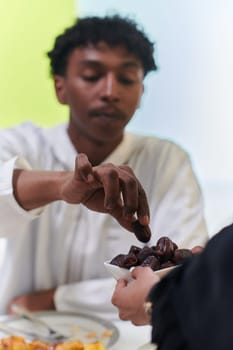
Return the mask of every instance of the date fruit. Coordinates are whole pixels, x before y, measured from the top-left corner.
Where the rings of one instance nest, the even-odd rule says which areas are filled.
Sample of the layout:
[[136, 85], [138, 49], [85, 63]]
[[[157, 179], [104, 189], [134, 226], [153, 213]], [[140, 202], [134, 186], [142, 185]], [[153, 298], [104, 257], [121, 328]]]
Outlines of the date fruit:
[[[160, 238], [154, 246], [145, 246], [142, 248], [132, 245], [129, 250], [127, 254], [120, 254], [113, 258], [110, 263], [114, 265], [128, 269], [132, 267], [139, 266], [149, 266], [154, 271], [169, 267], [178, 265], [183, 263], [185, 260], [193, 255], [192, 251], [188, 249], [179, 249], [176, 243], [175, 243], [168, 237], [165, 236]], [[137, 229], [140, 228], [137, 222]]]
[[145, 226], [141, 225], [139, 221], [137, 220], [133, 222], [132, 225], [134, 233], [138, 240], [144, 243], [146, 243], [150, 240], [151, 236], [151, 232], [149, 226]]

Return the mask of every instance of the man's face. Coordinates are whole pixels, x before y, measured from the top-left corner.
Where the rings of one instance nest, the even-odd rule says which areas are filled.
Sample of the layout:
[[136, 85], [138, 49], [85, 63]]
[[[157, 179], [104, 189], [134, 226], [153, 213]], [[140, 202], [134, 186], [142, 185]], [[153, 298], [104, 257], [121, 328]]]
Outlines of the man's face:
[[100, 43], [95, 46], [89, 46], [73, 50], [68, 59], [65, 77], [55, 76], [55, 85], [58, 98], [61, 103], [69, 105], [70, 109], [70, 126], [73, 134], [90, 138], [94, 141], [105, 141], [121, 139], [124, 128], [132, 117], [139, 104], [143, 89], [143, 69], [139, 60], [133, 55], [129, 54], [127, 50], [122, 46], [110, 47], [104, 43]]

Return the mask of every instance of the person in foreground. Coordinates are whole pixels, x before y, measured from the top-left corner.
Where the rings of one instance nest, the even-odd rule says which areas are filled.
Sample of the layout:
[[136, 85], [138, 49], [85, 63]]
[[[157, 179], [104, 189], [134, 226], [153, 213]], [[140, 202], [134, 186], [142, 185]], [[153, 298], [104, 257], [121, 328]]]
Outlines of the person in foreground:
[[202, 252], [194, 256], [182, 265], [171, 272], [160, 281], [150, 268], [142, 267], [135, 268], [132, 273], [134, 280], [128, 284], [123, 280], [119, 280], [112, 297], [113, 304], [118, 307], [119, 315], [122, 320], [130, 320], [136, 325], [152, 324], [152, 342], [158, 345], [158, 350], [204, 350], [208, 349], [215, 350], [233, 350], [233, 334], [232, 330], [233, 318], [233, 304], [232, 300], [233, 290], [232, 260], [233, 242], [233, 223], [223, 229], [210, 240]]
[[[204, 244], [208, 238], [203, 212], [202, 196], [188, 156], [181, 148], [172, 142], [154, 137], [144, 136], [126, 132], [125, 128], [139, 106], [144, 88], [144, 79], [149, 72], [156, 70], [153, 44], [134, 21], [116, 15], [102, 18], [96, 17], [81, 18], [56, 38], [53, 49], [48, 53], [57, 98], [60, 103], [68, 106], [69, 121], [50, 128], [41, 128], [29, 122], [10, 128], [0, 130], [0, 218], [1, 236], [6, 239], [5, 255], [1, 266], [0, 313], [11, 312], [11, 306], [15, 303], [34, 311], [53, 309], [79, 312], [112, 319], [118, 316], [110, 301], [114, 283], [105, 268], [104, 261], [109, 260], [116, 255], [129, 249], [131, 245], [144, 245], [127, 231], [130, 225], [120, 219], [121, 228], [113, 216], [92, 212], [72, 198], [73, 190], [68, 194], [56, 188], [53, 183], [69, 180], [77, 170], [73, 171], [76, 155], [82, 153], [86, 154], [92, 167], [99, 167], [102, 172], [105, 164], [126, 165], [131, 168], [147, 194], [150, 210], [151, 244], [155, 242], [161, 235], [166, 234], [181, 247], [190, 247]], [[116, 176], [116, 197], [105, 203], [108, 211], [118, 198], [119, 189], [130, 189], [130, 181], [126, 188], [125, 182], [119, 182], [123, 168]], [[125, 210], [131, 219], [134, 209], [141, 213], [148, 210], [141, 205], [127, 203]]]

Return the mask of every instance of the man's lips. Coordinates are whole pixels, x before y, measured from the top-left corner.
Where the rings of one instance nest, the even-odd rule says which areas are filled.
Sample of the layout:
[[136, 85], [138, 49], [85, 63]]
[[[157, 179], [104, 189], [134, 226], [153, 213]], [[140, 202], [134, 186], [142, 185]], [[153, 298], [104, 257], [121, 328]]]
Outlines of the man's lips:
[[89, 115], [93, 117], [108, 117], [114, 119], [125, 120], [126, 118], [125, 114], [121, 111], [118, 109], [111, 107], [106, 107], [102, 108], [98, 108], [94, 109], [89, 112]]

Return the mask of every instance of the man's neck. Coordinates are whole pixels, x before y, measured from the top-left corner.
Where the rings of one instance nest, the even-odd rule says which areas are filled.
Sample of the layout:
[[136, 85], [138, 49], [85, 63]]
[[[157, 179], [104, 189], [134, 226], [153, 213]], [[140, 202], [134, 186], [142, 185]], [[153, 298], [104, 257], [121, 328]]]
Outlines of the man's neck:
[[86, 137], [79, 135], [79, 137], [74, 137], [73, 133], [68, 129], [68, 134], [71, 141], [73, 145], [78, 153], [85, 153], [93, 166], [99, 165], [101, 163], [113, 152], [120, 143], [122, 140], [123, 136], [123, 134], [121, 139], [113, 140], [110, 142], [97, 142], [99, 141], [89, 139]]

